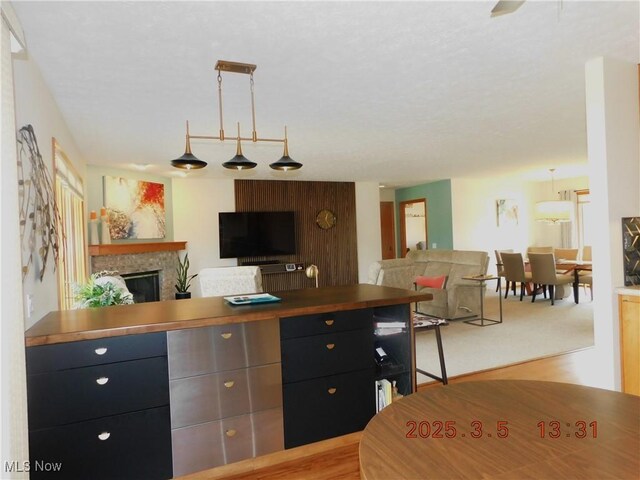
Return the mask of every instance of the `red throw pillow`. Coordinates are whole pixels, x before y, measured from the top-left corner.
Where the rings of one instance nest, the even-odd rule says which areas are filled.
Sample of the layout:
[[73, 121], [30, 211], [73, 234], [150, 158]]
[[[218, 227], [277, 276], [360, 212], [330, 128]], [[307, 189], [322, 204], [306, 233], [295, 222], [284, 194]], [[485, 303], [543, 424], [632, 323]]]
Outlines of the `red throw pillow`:
[[444, 288], [447, 278], [446, 274], [441, 276], [433, 277], [424, 276], [420, 276], [416, 277], [414, 283], [419, 286], [440, 289]]

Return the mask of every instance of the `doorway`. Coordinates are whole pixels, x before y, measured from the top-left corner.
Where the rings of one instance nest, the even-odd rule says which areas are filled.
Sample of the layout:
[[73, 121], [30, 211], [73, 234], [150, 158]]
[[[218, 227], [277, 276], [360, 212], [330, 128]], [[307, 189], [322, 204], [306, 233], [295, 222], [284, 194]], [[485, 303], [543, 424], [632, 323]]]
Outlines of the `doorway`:
[[382, 248], [381, 257], [383, 259], [392, 259], [396, 258], [395, 222], [395, 216], [394, 211], [395, 209], [394, 202], [390, 201], [380, 202], [381, 239], [381, 250]]
[[425, 251], [428, 247], [427, 212], [427, 203], [425, 198], [421, 199], [417, 199], [400, 202], [399, 206], [400, 224], [400, 233], [401, 255], [404, 257], [409, 250], [416, 250], [421, 249]]

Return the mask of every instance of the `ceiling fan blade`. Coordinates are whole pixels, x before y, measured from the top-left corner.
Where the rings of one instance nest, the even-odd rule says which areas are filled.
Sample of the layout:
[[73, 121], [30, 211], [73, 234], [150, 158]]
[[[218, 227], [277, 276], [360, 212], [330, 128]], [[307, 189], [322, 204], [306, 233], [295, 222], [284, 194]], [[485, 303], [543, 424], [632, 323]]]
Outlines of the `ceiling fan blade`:
[[491, 17], [494, 17], [506, 14], [512, 13], [518, 9], [526, 0], [499, 0], [491, 11]]

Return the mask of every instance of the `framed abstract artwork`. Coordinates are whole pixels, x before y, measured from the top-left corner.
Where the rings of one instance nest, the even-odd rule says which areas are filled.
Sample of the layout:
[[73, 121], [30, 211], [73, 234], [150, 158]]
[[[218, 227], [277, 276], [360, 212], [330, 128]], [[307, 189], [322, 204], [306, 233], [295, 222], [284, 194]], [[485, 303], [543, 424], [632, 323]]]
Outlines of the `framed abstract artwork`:
[[515, 200], [511, 199], [500, 199], [496, 201], [497, 225], [498, 227], [505, 226], [518, 226], [518, 206]]
[[104, 204], [107, 209], [109, 221], [109, 230], [111, 238], [115, 240], [130, 239], [156, 239], [165, 237], [165, 221], [164, 184], [104, 175]]

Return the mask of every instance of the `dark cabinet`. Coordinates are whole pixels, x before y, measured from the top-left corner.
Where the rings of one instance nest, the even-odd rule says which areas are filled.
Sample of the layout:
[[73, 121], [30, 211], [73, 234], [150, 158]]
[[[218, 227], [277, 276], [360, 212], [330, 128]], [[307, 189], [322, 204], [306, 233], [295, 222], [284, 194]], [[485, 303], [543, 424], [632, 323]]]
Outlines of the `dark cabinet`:
[[345, 374], [335, 375], [283, 385], [285, 448], [290, 448], [321, 440], [362, 430], [375, 413], [374, 378], [374, 370], [370, 368]]
[[170, 420], [166, 333], [155, 333], [32, 347], [26, 348], [31, 479], [53, 478], [54, 472], [37, 470], [38, 461], [60, 465], [59, 478], [72, 479], [118, 479], [127, 478], [164, 479], [172, 477], [171, 433]]
[[375, 413], [375, 401], [374, 388], [375, 366], [373, 351], [374, 340], [372, 323], [373, 309], [354, 310], [286, 318], [281, 319], [281, 342], [285, 449], [361, 430]]

